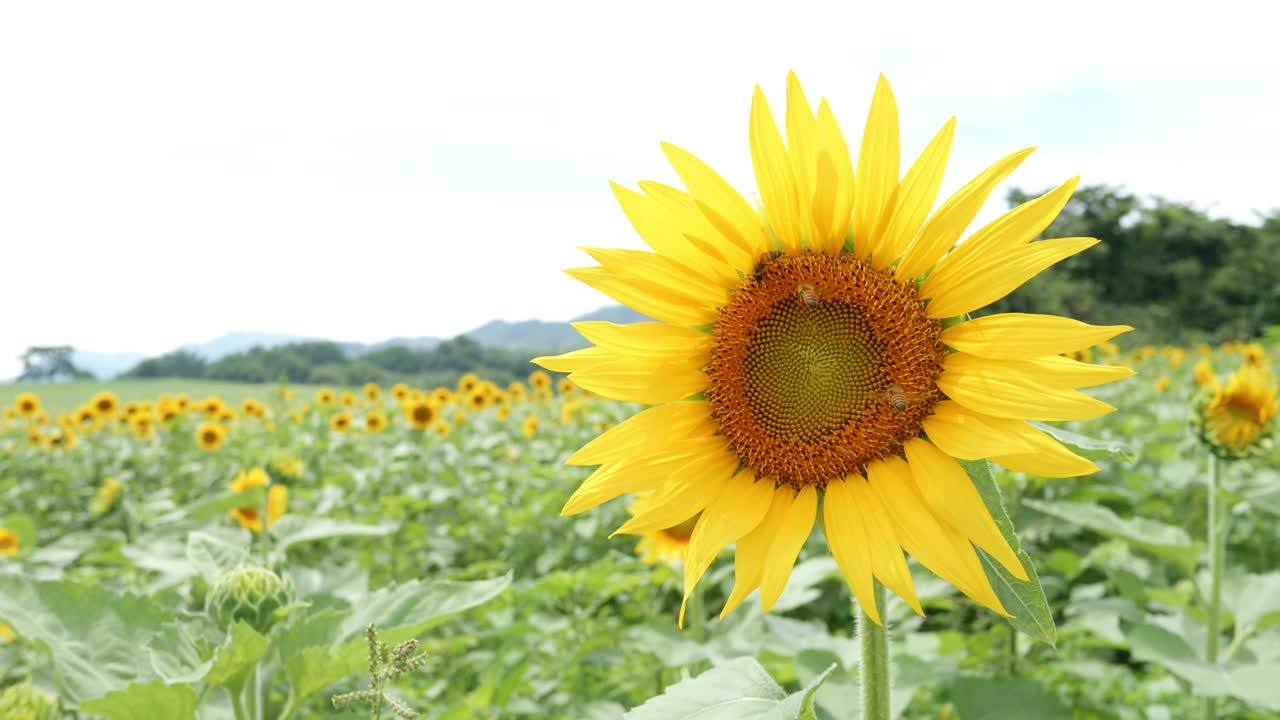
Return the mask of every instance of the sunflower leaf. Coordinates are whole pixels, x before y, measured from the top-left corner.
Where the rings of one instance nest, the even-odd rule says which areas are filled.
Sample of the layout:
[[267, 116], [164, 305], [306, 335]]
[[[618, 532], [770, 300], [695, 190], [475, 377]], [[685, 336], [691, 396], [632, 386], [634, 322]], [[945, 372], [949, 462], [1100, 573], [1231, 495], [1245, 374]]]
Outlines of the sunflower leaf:
[[1079, 450], [1090, 451], [1085, 454], [1092, 455], [1105, 454], [1113, 456], [1126, 463], [1134, 463], [1137, 458], [1136, 452], [1129, 446], [1121, 441], [1097, 438], [1092, 437], [1056, 426], [1037, 422], [1028, 423], [1064, 444]]
[[1001, 565], [979, 550], [988, 579], [1004, 607], [1014, 616], [1007, 620], [1017, 631], [1056, 647], [1056, 630], [1051, 611], [1030, 556], [1023, 550], [1004, 506], [999, 489], [991, 473], [989, 463], [985, 460], [971, 461], [959, 460], [973, 482], [1001, 533], [1014, 551], [1030, 578], [1025, 582], [1014, 577]]
[[661, 695], [650, 699], [626, 714], [624, 720], [745, 720], [810, 720], [816, 717], [813, 704], [816, 691], [837, 666], [833, 663], [803, 690], [788, 695], [754, 658], [742, 657], [723, 663], [695, 677], [672, 685]]

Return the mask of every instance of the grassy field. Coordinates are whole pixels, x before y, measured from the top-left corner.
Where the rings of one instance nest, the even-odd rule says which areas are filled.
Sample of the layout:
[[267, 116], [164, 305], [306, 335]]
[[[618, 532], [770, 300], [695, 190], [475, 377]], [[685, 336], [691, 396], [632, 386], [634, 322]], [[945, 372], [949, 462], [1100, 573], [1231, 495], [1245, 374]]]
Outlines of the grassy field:
[[[0, 407], [12, 405], [18, 393], [33, 392], [40, 397], [43, 405], [50, 414], [72, 411], [88, 401], [96, 392], [107, 390], [115, 393], [122, 402], [139, 401], [153, 401], [160, 396], [184, 393], [194, 400], [215, 394], [234, 407], [238, 407], [244, 399], [251, 397], [264, 401], [268, 400], [276, 385], [181, 379], [130, 379], [106, 381], [82, 381], [59, 383], [8, 383], [0, 384]], [[291, 389], [303, 397], [310, 397], [320, 386], [290, 385]]]

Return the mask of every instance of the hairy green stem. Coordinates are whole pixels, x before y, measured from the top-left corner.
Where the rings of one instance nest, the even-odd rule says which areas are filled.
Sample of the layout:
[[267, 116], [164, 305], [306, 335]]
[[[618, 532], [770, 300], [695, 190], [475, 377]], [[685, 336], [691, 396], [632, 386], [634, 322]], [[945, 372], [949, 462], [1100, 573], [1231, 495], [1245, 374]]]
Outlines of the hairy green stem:
[[[1207, 625], [1205, 655], [1206, 661], [1215, 665], [1218, 658], [1218, 648], [1220, 632], [1220, 610], [1222, 577], [1225, 551], [1225, 534], [1219, 526], [1219, 517], [1218, 499], [1221, 467], [1219, 458], [1211, 453], [1209, 459], [1208, 480], [1208, 533], [1209, 563], [1211, 582], [1206, 612]], [[1217, 716], [1217, 698], [1207, 696], [1204, 700], [1204, 708], [1203, 719], [1208, 720], [1215, 720]]]
[[1018, 632], [1010, 623], [1005, 623], [1009, 632], [1008, 655], [1008, 674], [1012, 677], [1016, 677], [1018, 673], [1018, 656], [1019, 652], [1018, 645]]
[[[887, 631], [885, 626], [875, 623], [860, 606], [858, 612], [858, 633], [861, 649], [860, 679], [861, 683], [861, 720], [890, 720], [889, 676], [889, 653]], [[882, 620], [885, 621], [885, 610], [887, 606], [885, 589], [874, 580], [874, 599]]]

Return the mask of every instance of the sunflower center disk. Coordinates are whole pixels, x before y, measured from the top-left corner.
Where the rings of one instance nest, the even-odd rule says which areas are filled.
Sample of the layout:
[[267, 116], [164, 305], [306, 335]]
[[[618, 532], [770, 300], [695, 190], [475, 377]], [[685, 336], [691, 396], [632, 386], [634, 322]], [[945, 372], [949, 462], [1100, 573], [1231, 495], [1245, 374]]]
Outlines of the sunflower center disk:
[[941, 396], [935, 385], [946, 352], [938, 338], [941, 325], [927, 318], [914, 289], [854, 258], [805, 253], [765, 260], [737, 291], [715, 325], [712, 357], [706, 368], [713, 418], [744, 466], [761, 476], [799, 488], [862, 471], [870, 461], [899, 451], [903, 443], [920, 432], [920, 424]]

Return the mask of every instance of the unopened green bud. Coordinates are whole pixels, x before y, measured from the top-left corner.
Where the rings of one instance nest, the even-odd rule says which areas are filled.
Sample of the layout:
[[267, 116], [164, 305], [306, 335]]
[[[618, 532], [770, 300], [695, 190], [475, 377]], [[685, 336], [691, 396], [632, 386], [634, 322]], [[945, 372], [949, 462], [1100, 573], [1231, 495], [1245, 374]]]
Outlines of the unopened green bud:
[[0, 718], [7, 720], [59, 720], [55, 699], [28, 683], [22, 683], [9, 687], [0, 693]]
[[206, 598], [206, 610], [219, 626], [229, 628], [238, 620], [243, 621], [258, 632], [265, 634], [278, 619], [279, 611], [292, 604], [295, 594], [294, 585], [290, 579], [281, 577], [268, 568], [256, 565], [246, 564], [224, 573], [215, 581]]

